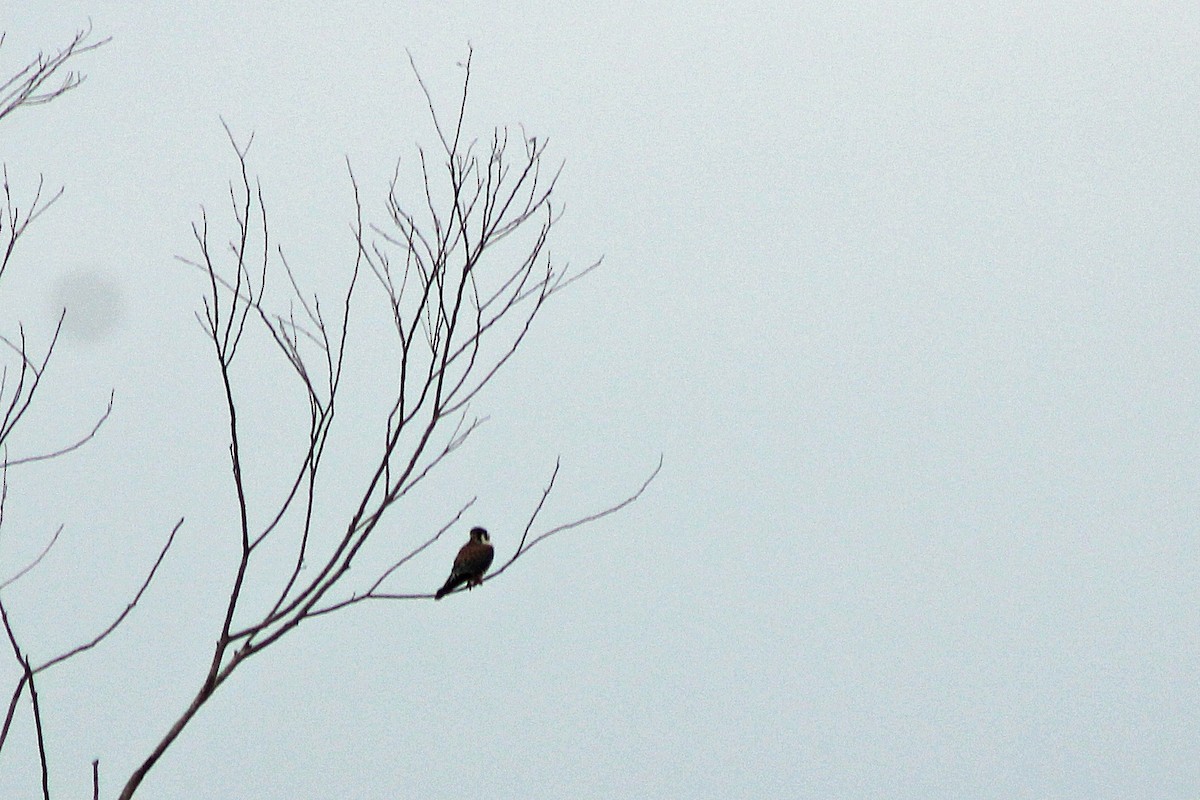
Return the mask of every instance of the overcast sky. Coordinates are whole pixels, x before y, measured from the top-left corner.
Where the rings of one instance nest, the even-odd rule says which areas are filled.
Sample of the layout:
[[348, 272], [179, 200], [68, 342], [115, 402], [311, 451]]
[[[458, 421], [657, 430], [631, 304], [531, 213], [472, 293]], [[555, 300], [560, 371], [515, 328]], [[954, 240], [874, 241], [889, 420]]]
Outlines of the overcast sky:
[[[124, 606], [176, 518], [187, 519], [158, 579], [120, 633], [40, 684], [56, 790], [84, 797], [98, 757], [109, 797], [188, 703], [205, 668], [238, 546], [218, 374], [195, 317], [205, 284], [173, 257], [190, 254], [199, 205], [221, 210], [236, 164], [220, 122], [255, 140], [250, 158], [273, 214], [273, 235], [315, 287], [339, 287], [353, 255], [348, 157], [377, 220], [395, 160], [436, 142], [407, 59], [410, 50], [435, 95], [452, 105], [468, 43], [475, 47], [470, 131], [522, 124], [567, 165], [557, 192], [566, 212], [550, 246], [559, 259], [605, 266], [555, 299], [516, 358], [475, 405], [488, 424], [442, 471], [435, 493], [397, 510], [394, 525], [416, 539], [476, 495], [467, 520], [397, 578], [397, 590], [436, 589], [471, 523], [488, 527], [502, 556], [510, 551], [559, 454], [564, 466], [549, 522], [587, 512], [630, 491], [664, 454], [666, 467], [643, 499], [623, 513], [545, 544], [495, 582], [440, 602], [379, 604], [307, 623], [228, 682], [148, 777], [145, 798], [503, 798], [1195, 798], [1200, 792], [1200, 642], [1197, 587], [1200, 454], [1200, 12], [1186, 4], [938, 3], [389, 3], [195, 4], [38, 0], [4, 5], [2, 75], [88, 22], [113, 42], [77, 62], [89, 78], [71, 95], [0, 122], [0, 153], [18, 197], [29, 197], [40, 172], [66, 196], [30, 230], [0, 288], [1, 333], [44, 337], [64, 302], [73, 316], [20, 444], [43, 449], [86, 429], [115, 390], [115, 412], [94, 443], [69, 458], [15, 472], [0, 538], [0, 574], [34, 554], [61, 522], [65, 533], [41, 569], [4, 594], [28, 648], [45, 656], [96, 631]], [[242, 374], [259, 464], [288, 446], [278, 386], [266, 367]], [[33, 796], [39, 783], [26, 717], [0, 760], [0, 796]]]

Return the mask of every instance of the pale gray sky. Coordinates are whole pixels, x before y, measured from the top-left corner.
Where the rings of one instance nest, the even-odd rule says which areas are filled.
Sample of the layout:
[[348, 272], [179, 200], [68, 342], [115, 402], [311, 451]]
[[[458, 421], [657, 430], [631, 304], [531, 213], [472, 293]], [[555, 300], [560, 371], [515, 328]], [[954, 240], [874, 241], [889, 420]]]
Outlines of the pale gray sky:
[[[553, 303], [519, 355], [476, 405], [490, 422], [444, 471], [437, 491], [398, 511], [396, 524], [425, 531], [474, 494], [470, 523], [486, 524], [504, 554], [561, 453], [563, 490], [547, 513], [560, 520], [626, 493], [664, 452], [667, 466], [649, 493], [627, 512], [538, 549], [496, 583], [444, 602], [377, 605], [307, 624], [228, 683], [146, 780], [144, 797], [845, 798], [1195, 798], [1200, 792], [1200, 648], [1197, 590], [1200, 450], [1200, 12], [1183, 4], [743, 3], [401, 3], [185, 4], [33, 0], [1, 14], [3, 73], [66, 40], [88, 18], [114, 42], [78, 63], [90, 76], [78, 92], [0, 123], [0, 154], [16, 190], [29, 193], [39, 171], [67, 194], [30, 232], [0, 290], [4, 334], [20, 319], [44, 335], [58, 303], [76, 304], [85, 323], [65, 337], [25, 440], [30, 448], [70, 438], [117, 392], [113, 419], [86, 451], [17, 475], [0, 542], [0, 564], [20, 563], [61, 521], [65, 534], [39, 573], [5, 593], [31, 649], [45, 654], [94, 630], [123, 605], [175, 518], [188, 518], [158, 580], [121, 633], [41, 687], [58, 791], [83, 797], [99, 757], [109, 795], [188, 702], [214, 634], [236, 547], [217, 373], [194, 317], [204, 284], [172, 257], [191, 253], [190, 225], [201, 202], [219, 210], [235, 165], [219, 121], [248, 136], [280, 241], [315, 284], [335, 287], [353, 249], [347, 155], [377, 218], [394, 159], [434, 140], [404, 51], [411, 51], [438, 96], [451, 103], [468, 41], [475, 47], [472, 131], [520, 122], [567, 162], [555, 254], [580, 265], [604, 254], [606, 266]], [[466, 526], [400, 576], [401, 589], [430, 590], [439, 585]], [[0, 757], [0, 796], [32, 796], [39, 779], [25, 750]], [[277, 383], [244, 375], [261, 421], [272, 421]], [[267, 434], [253, 443], [264, 466], [292, 440]]]

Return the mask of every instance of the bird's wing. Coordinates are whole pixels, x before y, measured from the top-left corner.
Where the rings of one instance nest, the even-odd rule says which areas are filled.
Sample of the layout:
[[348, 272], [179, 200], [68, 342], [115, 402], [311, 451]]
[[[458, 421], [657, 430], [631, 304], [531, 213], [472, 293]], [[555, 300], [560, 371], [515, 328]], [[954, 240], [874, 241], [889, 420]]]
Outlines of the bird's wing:
[[481, 574], [490, 566], [494, 556], [494, 551], [491, 545], [475, 542], [469, 542], [460, 549], [455, 559], [452, 570], [452, 575]]

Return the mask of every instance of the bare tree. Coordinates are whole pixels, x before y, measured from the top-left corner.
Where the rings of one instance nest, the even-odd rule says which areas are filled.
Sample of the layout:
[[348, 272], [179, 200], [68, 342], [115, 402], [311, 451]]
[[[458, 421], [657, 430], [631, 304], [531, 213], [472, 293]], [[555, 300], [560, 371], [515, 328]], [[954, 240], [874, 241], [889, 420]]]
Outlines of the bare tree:
[[[237, 160], [237, 177], [230, 185], [231, 227], [225, 229], [203, 209], [193, 227], [195, 254], [181, 260], [203, 274], [206, 290], [197, 318], [210, 345], [221, 390], [236, 525], [226, 533], [238, 544], [205, 674], [191, 691], [191, 700], [124, 782], [119, 797], [132, 798], [148, 774], [210, 699], [241, 665], [309, 620], [369, 601], [433, 600], [432, 590], [410, 591], [397, 584], [405, 567], [459, 521], [475, 500], [445, 510], [442, 519], [410, 531], [396, 531], [394, 509], [465, 444], [484, 421], [471, 404], [520, 347], [548, 300], [599, 265], [598, 261], [576, 271], [552, 261], [547, 245], [559, 211], [553, 199], [561, 165], [546, 164], [546, 141], [503, 127], [478, 140], [464, 133], [472, 66], [469, 55], [453, 114], [445, 119], [415, 67], [438, 144], [430, 151], [416, 149], [420, 180], [415, 203], [405, 198], [398, 166], [383, 199], [381, 221], [367, 223], [357, 178], [346, 161], [354, 211], [343, 274], [344, 288], [331, 307], [310, 291], [271, 235], [265, 191], [249, 168], [250, 145], [225, 128]], [[104, 641], [134, 610], [181, 529], [177, 522], [134, 596], [109, 626], [92, 638], [51, 658], [33, 658], [1, 602], [0, 617], [18, 673], [0, 736], [0, 753], [24, 697], [34, 724], [44, 797], [51, 797], [37, 676]], [[4, 343], [19, 359], [0, 383], [0, 443], [6, 457], [0, 475], [0, 525], [8, 489], [8, 466], [67, 453], [93, 438], [109, 411], [86, 437], [43, 454], [8, 460], [5, 439], [28, 408], [61, 329], [62, 317], [42, 358], [30, 357], [23, 328]], [[280, 491], [249, 467], [249, 452], [262, 430], [253, 423], [254, 382], [267, 368], [264, 351], [291, 377], [273, 404], [301, 409], [299, 432], [282, 412], [267, 416], [286, 433], [297, 433], [296, 452], [275, 456], [269, 479], [286, 475]], [[61, 70], [73, 57], [104, 43], [90, 41], [90, 27], [54, 55], [39, 55], [0, 88], [0, 118], [24, 105], [42, 104], [78, 86], [84, 76]], [[538, 522], [561, 473], [555, 462], [539, 495], [531, 497], [518, 544], [483, 581], [496, 579], [539, 542], [617, 512], [639, 498], [661, 469], [662, 459], [629, 494], [601, 508], [549, 526]], [[379, 326], [386, 330], [391, 350], [384, 397], [354, 390], [346, 377], [356, 353], [379, 345]], [[31, 207], [21, 212], [13, 202], [5, 172], [3, 231], [9, 240], [0, 277], [21, 234], [62, 192], [44, 198], [40, 181]], [[345, 473], [331, 476], [329, 453], [350, 450], [363, 471], [347, 490]], [[345, 423], [347, 407], [376, 427], [374, 444], [362, 450]], [[34, 569], [58, 538], [56, 531], [40, 555], [0, 582], [0, 593]], [[92, 761], [93, 795], [99, 797], [100, 763]], [[373, 314], [385, 322], [370, 331], [358, 321]]]
[[[561, 167], [545, 169], [546, 142], [499, 127], [484, 140], [468, 139], [463, 132], [470, 81], [469, 56], [455, 115], [446, 123], [415, 68], [438, 140], [436, 157], [417, 149], [423, 183], [417, 207], [406, 203], [394, 176], [385, 203], [387, 218], [382, 224], [365, 225], [358, 181], [347, 163], [356, 209], [345, 289], [331, 314], [317, 296], [305, 292], [282, 247], [272, 246], [264, 188], [251, 177], [247, 159], [251, 141], [242, 144], [226, 129], [237, 158], [240, 176], [230, 187], [234, 227], [220, 248], [205, 210], [193, 230], [198, 256], [182, 259], [206, 275], [209, 289], [198, 318], [214, 350], [226, 404], [231, 475], [236, 500], [240, 551], [208, 669], [188, 706], [129, 779], [119, 797], [130, 798], [150, 770], [215, 692], [246, 660], [271, 646], [306, 620], [370, 600], [432, 600], [432, 591], [398, 592], [390, 587], [399, 570], [455, 525], [474, 500], [447, 512], [446, 520], [364, 581], [349, 581], [350, 568], [370, 544], [387, 512], [465, 443], [482, 422], [469, 405], [519, 347], [548, 299], [599, 265], [599, 261], [575, 273], [552, 262], [545, 247], [557, 217], [551, 199]], [[343, 377], [352, 342], [351, 322], [357, 303], [366, 302], [364, 282], [377, 284], [372, 300], [385, 303], [393, 337], [393, 395], [376, 412], [380, 438], [373, 452], [356, 455], [371, 465], [334, 536], [314, 528], [327, 472], [323, 469], [337, 409], [357, 399], [345, 396]], [[265, 334], [294, 377], [292, 388], [308, 412], [306, 443], [293, 458], [287, 491], [279, 502], [260, 511], [251, 500], [258, 495], [243, 471], [243, 445], [248, 433], [239, 413], [244, 402], [233, 367], [252, 330]], [[497, 577], [535, 545], [549, 537], [616, 512], [638, 498], [661, 468], [661, 461], [633, 493], [594, 513], [533, 533], [534, 526], [559, 473], [558, 464], [530, 512], [515, 552], [485, 580]], [[255, 610], [244, 599], [249, 585], [276, 586], [269, 608]], [[267, 540], [285, 539], [291, 554], [285, 568], [261, 555]], [[265, 300], [271, 274], [283, 272], [286, 300], [281, 307]], [[497, 258], [497, 244], [523, 236], [523, 243]]]
[[[26, 698], [32, 719], [39, 762], [43, 798], [50, 798], [49, 767], [37, 683], [39, 675], [71, 660], [99, 644], [118, 628], [138, 603], [170, 547], [183, 521], [178, 521], [134, 597], [109, 625], [88, 639], [59, 652], [36, 658], [23, 643], [3, 599], [3, 592], [31, 573], [59, 540], [63, 525], [55, 529], [38, 555], [22, 566], [11, 569], [0, 560], [0, 618], [5, 638], [17, 668], [17, 676], [0, 728], [0, 755], [4, 752], [22, 698]], [[0, 370], [0, 529], [9, 496], [9, 470], [34, 461], [53, 459], [71, 452], [93, 439], [113, 409], [113, 396], [91, 429], [73, 441], [26, 455], [10, 455], [10, 438], [33, 403], [55, 349], [67, 311], [62, 310], [48, 342], [37, 355], [30, 345], [23, 322], [16, 322], [16, 336], [0, 331], [0, 343], [7, 355]], [[41, 52], [0, 85], [0, 121], [21, 107], [45, 104], [80, 86], [86, 76], [64, 67], [75, 58], [105, 44], [109, 39], [93, 40], [91, 26], [78, 31], [66, 46], [50, 54]], [[0, 205], [0, 279], [10, 267], [19, 241], [32, 223], [62, 197], [63, 189], [47, 192], [43, 175], [39, 177], [31, 198], [24, 208], [14, 195], [7, 168], [3, 166]], [[4, 35], [0, 33], [0, 48], [4, 43]]]

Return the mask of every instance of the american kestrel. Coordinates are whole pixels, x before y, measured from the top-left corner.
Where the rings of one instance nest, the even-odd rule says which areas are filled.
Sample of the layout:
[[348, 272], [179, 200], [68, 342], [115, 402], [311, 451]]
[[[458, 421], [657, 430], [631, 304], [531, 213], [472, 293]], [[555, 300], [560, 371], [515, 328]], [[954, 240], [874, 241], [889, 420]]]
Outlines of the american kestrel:
[[451, 573], [444, 586], [435, 593], [435, 600], [439, 599], [459, 586], [465, 583], [469, 589], [482, 583], [482, 579], [494, 557], [494, 550], [488, 533], [483, 527], [475, 527], [470, 532], [470, 539], [459, 551], [454, 561]]

